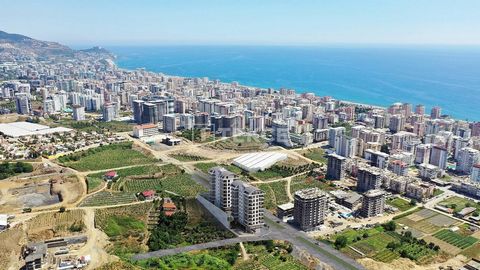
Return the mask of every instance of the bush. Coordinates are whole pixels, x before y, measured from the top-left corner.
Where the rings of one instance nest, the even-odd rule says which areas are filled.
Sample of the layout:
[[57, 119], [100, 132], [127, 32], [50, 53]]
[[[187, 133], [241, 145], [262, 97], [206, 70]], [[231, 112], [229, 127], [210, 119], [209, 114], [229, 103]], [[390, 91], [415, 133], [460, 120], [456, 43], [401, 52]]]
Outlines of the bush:
[[389, 221], [389, 222], [382, 224], [382, 227], [387, 231], [395, 231], [396, 229], [396, 223], [393, 221]]
[[347, 237], [342, 235], [343, 236], [340, 236], [335, 239], [334, 246], [338, 249], [340, 249], [346, 247], [348, 241]]

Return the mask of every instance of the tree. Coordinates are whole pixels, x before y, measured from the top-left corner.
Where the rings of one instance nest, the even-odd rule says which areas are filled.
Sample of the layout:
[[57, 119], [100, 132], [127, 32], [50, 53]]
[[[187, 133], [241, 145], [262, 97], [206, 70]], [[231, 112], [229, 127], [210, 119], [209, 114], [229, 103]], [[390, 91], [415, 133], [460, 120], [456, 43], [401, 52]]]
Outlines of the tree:
[[412, 198], [410, 201], [410, 205], [413, 206], [414, 206], [418, 203], [417, 202], [416, 200]]
[[390, 154], [390, 152], [389, 148], [387, 144], [383, 144], [385, 145], [382, 145], [380, 151], [385, 153]]
[[61, 213], [65, 212], [66, 208], [62, 206], [61, 208], [60, 206], [59, 212]]
[[340, 249], [346, 247], [348, 240], [346, 236], [340, 236], [336, 238], [334, 245], [337, 249]]
[[395, 231], [396, 229], [396, 223], [394, 221], [390, 221], [382, 225], [385, 230], [388, 231]]
[[368, 238], [369, 236], [367, 232], [366, 232], [363, 234], [363, 238]]

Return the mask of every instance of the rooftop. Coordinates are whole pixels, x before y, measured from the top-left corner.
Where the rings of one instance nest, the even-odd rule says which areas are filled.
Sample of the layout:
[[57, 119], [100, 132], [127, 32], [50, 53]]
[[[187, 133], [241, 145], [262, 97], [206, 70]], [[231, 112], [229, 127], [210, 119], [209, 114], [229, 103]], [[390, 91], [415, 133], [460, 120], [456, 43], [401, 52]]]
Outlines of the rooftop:
[[15, 122], [13, 123], [8, 123], [0, 124], [0, 133], [2, 133], [6, 136], [11, 137], [17, 137], [37, 135], [43, 135], [47, 134], [68, 132], [72, 131], [72, 129], [60, 127], [51, 128], [47, 126], [34, 123], [26, 122]]

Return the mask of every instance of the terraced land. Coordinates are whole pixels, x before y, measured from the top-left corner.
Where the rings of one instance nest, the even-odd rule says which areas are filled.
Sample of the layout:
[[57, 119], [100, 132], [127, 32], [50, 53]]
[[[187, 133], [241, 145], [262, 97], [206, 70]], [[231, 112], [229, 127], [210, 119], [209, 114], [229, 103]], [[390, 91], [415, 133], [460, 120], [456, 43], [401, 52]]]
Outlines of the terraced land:
[[155, 190], [159, 190], [171, 192], [181, 196], [188, 197], [194, 197], [200, 193], [206, 191], [203, 187], [194, 181], [189, 174], [183, 173], [185, 174], [180, 174], [169, 176], [163, 178], [145, 179], [128, 179], [120, 183], [120, 187], [123, 192], [132, 193], [136, 193], [151, 189]]
[[137, 201], [135, 194], [131, 193], [119, 192], [101, 191], [90, 196], [83, 200], [79, 206], [81, 207], [104, 206], [111, 205], [126, 204], [131, 203]]

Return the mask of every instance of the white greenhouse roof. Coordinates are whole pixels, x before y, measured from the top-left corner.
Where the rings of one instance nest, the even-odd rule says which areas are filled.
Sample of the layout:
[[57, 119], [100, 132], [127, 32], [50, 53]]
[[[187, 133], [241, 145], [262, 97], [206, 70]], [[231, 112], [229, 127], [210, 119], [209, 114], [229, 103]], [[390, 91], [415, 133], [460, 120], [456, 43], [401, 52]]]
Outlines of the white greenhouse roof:
[[242, 155], [233, 160], [233, 164], [247, 171], [252, 172], [264, 170], [270, 167], [279, 161], [287, 159], [287, 155], [283, 153], [271, 152], [261, 152], [257, 153], [251, 153]]
[[68, 132], [72, 131], [72, 129], [61, 127], [51, 128], [47, 126], [34, 123], [26, 122], [16, 122], [12, 123], [0, 124], [0, 133], [2, 133], [6, 136], [11, 137], [19, 137], [35, 135], [42, 135], [46, 134]]

